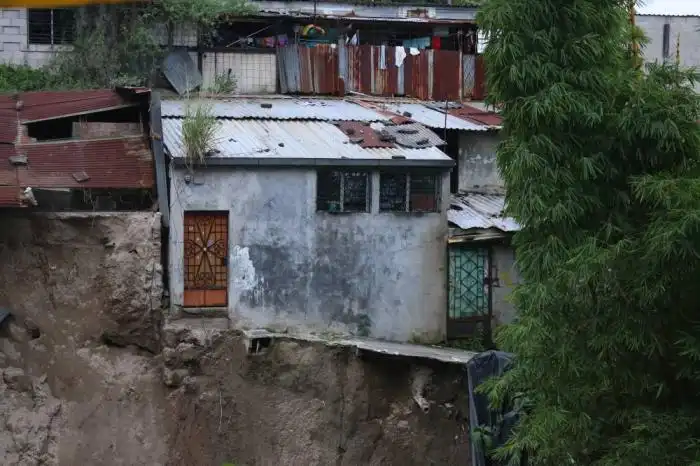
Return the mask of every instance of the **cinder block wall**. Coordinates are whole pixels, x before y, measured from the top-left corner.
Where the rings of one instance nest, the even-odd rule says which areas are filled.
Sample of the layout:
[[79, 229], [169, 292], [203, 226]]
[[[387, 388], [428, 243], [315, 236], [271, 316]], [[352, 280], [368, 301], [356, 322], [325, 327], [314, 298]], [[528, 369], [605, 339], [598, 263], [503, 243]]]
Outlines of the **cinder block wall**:
[[2, 8], [0, 11], [0, 63], [6, 64], [27, 65], [34, 67], [40, 67], [48, 63], [55, 52], [65, 50], [66, 46], [38, 45], [28, 45], [27, 17], [27, 10], [23, 8]]
[[[0, 64], [26, 65], [37, 68], [48, 64], [55, 53], [70, 50], [70, 45], [50, 45], [28, 44], [27, 8], [0, 8]], [[196, 28], [189, 25], [184, 25], [177, 28], [174, 35], [174, 46], [197, 46]], [[159, 27], [153, 32], [163, 45], [167, 43], [167, 35], [163, 27]]]

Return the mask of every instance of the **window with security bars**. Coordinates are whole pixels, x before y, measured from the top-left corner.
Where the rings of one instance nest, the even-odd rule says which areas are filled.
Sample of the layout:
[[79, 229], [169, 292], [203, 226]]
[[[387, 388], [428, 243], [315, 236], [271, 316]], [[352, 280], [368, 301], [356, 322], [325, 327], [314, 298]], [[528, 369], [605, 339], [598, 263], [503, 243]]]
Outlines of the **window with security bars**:
[[440, 178], [438, 174], [414, 171], [410, 172], [380, 172], [379, 212], [438, 212], [440, 189]]
[[28, 9], [28, 44], [51, 45], [59, 45], [72, 44], [75, 38], [76, 14], [76, 9], [70, 8], [63, 8], [59, 9]]
[[335, 213], [350, 212], [369, 212], [370, 198], [369, 191], [370, 187], [369, 178], [369, 172], [358, 171], [319, 170], [317, 173], [317, 210]]

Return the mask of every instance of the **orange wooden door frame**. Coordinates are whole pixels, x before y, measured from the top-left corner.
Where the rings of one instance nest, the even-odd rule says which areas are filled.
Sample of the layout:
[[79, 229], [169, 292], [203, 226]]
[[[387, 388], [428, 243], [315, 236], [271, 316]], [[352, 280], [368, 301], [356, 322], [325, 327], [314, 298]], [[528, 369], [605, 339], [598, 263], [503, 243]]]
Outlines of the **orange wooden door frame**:
[[189, 211], [184, 213], [184, 289], [183, 306], [188, 307], [227, 307], [228, 289], [228, 213], [215, 211], [209, 212]]

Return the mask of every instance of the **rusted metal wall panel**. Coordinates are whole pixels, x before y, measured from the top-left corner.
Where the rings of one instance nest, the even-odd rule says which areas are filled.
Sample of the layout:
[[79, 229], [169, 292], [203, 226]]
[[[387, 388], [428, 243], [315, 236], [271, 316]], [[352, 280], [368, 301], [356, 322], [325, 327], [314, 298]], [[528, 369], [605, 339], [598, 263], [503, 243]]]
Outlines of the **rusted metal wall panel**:
[[412, 97], [424, 100], [458, 100], [472, 95], [472, 89], [480, 77], [475, 74], [465, 78], [464, 72], [476, 68], [470, 56], [461, 57], [459, 51], [443, 50], [423, 50], [417, 56], [408, 53], [400, 67], [396, 66], [396, 47], [366, 45], [352, 46], [323, 44], [311, 47], [293, 45], [278, 50], [281, 89], [283, 93], [326, 94], [340, 93], [343, 89], [371, 95]]
[[433, 91], [432, 100], [458, 100], [462, 97], [461, 93], [462, 81], [460, 62], [460, 53], [456, 51], [445, 51], [439, 50], [434, 52], [434, 62], [431, 68], [433, 78]]
[[486, 97], [485, 76], [485, 68], [483, 59], [483, 55], [478, 55], [475, 60], [475, 76], [472, 97], [473, 100], [482, 100]]

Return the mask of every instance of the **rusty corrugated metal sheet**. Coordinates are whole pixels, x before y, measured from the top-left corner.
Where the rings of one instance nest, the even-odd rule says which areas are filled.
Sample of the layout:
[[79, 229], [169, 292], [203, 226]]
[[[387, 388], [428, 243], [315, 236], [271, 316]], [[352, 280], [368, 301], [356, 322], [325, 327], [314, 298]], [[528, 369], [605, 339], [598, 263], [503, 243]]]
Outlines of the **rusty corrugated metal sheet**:
[[8, 186], [0, 186], [0, 207], [21, 207], [20, 198], [20, 190], [18, 187]]
[[379, 134], [368, 124], [355, 121], [344, 121], [337, 124], [338, 128], [349, 137], [351, 142], [359, 144], [361, 148], [392, 148], [396, 146], [393, 143], [388, 141], [382, 140], [381, 135]]
[[16, 155], [14, 146], [10, 144], [0, 144], [0, 207], [20, 207], [20, 201], [19, 199], [20, 191], [15, 167], [10, 164], [9, 159], [10, 156]]
[[12, 143], [17, 139], [18, 131], [17, 112], [13, 110], [0, 109], [0, 143]]
[[401, 67], [396, 66], [396, 47], [367, 45], [351, 46], [323, 44], [312, 47], [292, 45], [278, 50], [278, 61], [282, 92], [310, 94], [341, 94], [343, 85], [347, 90], [371, 95], [392, 96], [402, 95], [423, 100], [460, 100], [465, 96], [472, 94], [472, 90], [464, 86], [462, 60], [458, 51], [444, 50], [423, 50], [417, 55], [407, 54]]
[[19, 114], [21, 122], [48, 119], [64, 116], [102, 110], [132, 104], [127, 100], [121, 97], [115, 90], [109, 89], [100, 90], [51, 92], [28, 92], [2, 96], [0, 100], [0, 118], [9, 111], [16, 114], [17, 102], [21, 102]]
[[500, 127], [502, 124], [502, 117], [496, 112], [479, 109], [465, 104], [460, 108], [448, 110], [448, 113], [460, 117], [465, 118], [468, 120], [488, 126]]
[[462, 96], [461, 90], [462, 86], [461, 66], [460, 53], [455, 51], [439, 50], [434, 51], [434, 63], [431, 69], [433, 76], [433, 87], [432, 100], [460, 100]]
[[473, 100], [482, 100], [486, 97], [485, 76], [485, 68], [484, 64], [483, 55], [477, 55], [475, 60], [474, 79], [474, 85], [473, 90], [471, 95]]
[[[154, 170], [151, 153], [146, 138], [140, 136], [127, 138], [30, 144], [16, 147], [18, 153], [27, 155], [28, 165], [17, 168], [19, 185], [23, 187], [46, 188], [152, 188], [154, 184]], [[90, 177], [87, 181], [78, 182], [72, 174], [84, 172]]]

